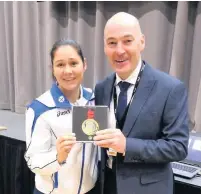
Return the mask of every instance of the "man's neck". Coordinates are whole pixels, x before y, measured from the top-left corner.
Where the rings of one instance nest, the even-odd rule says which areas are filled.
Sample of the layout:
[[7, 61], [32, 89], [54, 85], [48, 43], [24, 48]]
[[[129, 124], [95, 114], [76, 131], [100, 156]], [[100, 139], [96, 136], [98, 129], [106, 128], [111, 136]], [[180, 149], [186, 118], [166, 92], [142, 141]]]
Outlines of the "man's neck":
[[125, 80], [132, 74], [134, 70], [133, 71], [127, 74], [116, 74], [118, 75], [120, 79], [124, 81]]

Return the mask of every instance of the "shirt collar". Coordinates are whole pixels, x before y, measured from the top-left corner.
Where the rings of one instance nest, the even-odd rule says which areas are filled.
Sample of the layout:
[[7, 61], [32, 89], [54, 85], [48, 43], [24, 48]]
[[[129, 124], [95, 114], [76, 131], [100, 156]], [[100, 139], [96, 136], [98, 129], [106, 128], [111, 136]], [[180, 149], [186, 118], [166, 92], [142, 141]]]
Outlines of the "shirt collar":
[[119, 84], [119, 82], [124, 81], [125, 81], [133, 85], [135, 85], [137, 78], [138, 74], [139, 74], [142, 63], [142, 60], [140, 59], [137, 66], [133, 72], [131, 74], [126, 80], [122, 80], [118, 75], [116, 72], [116, 79], [115, 86]]
[[78, 104], [84, 104], [93, 99], [93, 92], [86, 89], [81, 86], [80, 87], [81, 91], [80, 98], [73, 104], [70, 103], [58, 86], [57, 83], [53, 83], [52, 87], [50, 91], [53, 99], [57, 108], [70, 108], [73, 106], [71, 105]]

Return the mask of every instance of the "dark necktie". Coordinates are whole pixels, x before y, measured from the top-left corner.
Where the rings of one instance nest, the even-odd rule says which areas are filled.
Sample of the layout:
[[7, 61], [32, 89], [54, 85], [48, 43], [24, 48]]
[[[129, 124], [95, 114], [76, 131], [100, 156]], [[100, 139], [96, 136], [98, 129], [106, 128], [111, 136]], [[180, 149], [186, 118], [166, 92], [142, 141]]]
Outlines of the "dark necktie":
[[123, 81], [119, 82], [120, 92], [118, 99], [117, 109], [116, 112], [117, 120], [120, 121], [121, 121], [122, 118], [126, 109], [127, 105], [127, 91], [129, 87], [131, 84], [127, 82], [121, 82]]
[[[123, 123], [121, 121], [122, 118], [126, 109], [127, 105], [127, 91], [129, 87], [131, 84], [127, 82], [122, 82], [122, 81], [118, 84], [120, 88], [120, 93], [118, 98], [118, 102], [116, 111], [116, 115], [118, 122], [116, 123], [116, 127], [121, 129], [122, 131]], [[112, 168], [113, 176], [116, 177], [116, 166], [117, 162], [121, 159], [117, 153], [117, 156], [114, 156], [113, 159], [112, 164]], [[114, 180], [113, 179], [115, 186], [116, 184], [115, 177]], [[115, 187], [116, 190], [116, 185]], [[117, 193], [116, 191], [115, 193]]]

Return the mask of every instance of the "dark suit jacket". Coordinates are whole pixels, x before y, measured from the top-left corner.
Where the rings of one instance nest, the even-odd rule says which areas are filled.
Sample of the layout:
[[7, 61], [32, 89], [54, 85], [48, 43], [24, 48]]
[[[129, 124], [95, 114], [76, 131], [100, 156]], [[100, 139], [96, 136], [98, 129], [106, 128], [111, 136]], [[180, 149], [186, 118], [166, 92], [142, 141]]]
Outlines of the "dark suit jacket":
[[[167, 74], [153, 68], [144, 62], [145, 66], [137, 91], [128, 111], [128, 112], [122, 132], [126, 137], [126, 152], [123, 160], [117, 160], [116, 175], [118, 194], [173, 194], [173, 175], [170, 162], [175, 161], [179, 161], [183, 159], [187, 156], [188, 141], [189, 135], [188, 120], [187, 97], [187, 92], [183, 83]], [[112, 95], [112, 91], [114, 83], [115, 74], [113, 74], [101, 82], [97, 84], [95, 88], [95, 101], [96, 105], [110, 105]], [[105, 149], [101, 149], [101, 165], [100, 174], [101, 194], [103, 194], [104, 178], [106, 159], [106, 154]]]

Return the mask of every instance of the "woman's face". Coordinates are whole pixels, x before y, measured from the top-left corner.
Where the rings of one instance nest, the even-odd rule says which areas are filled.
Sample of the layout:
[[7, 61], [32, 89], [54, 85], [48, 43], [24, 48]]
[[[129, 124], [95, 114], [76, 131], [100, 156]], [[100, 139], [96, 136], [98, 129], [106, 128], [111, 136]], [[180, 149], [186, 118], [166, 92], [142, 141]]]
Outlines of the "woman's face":
[[53, 74], [57, 81], [59, 86], [62, 91], [73, 91], [80, 87], [81, 81], [82, 83], [84, 73], [86, 69], [86, 65], [85, 61], [84, 64], [81, 59], [81, 58], [77, 52], [72, 46], [68, 45], [61, 46], [55, 51], [54, 55], [53, 64]]

